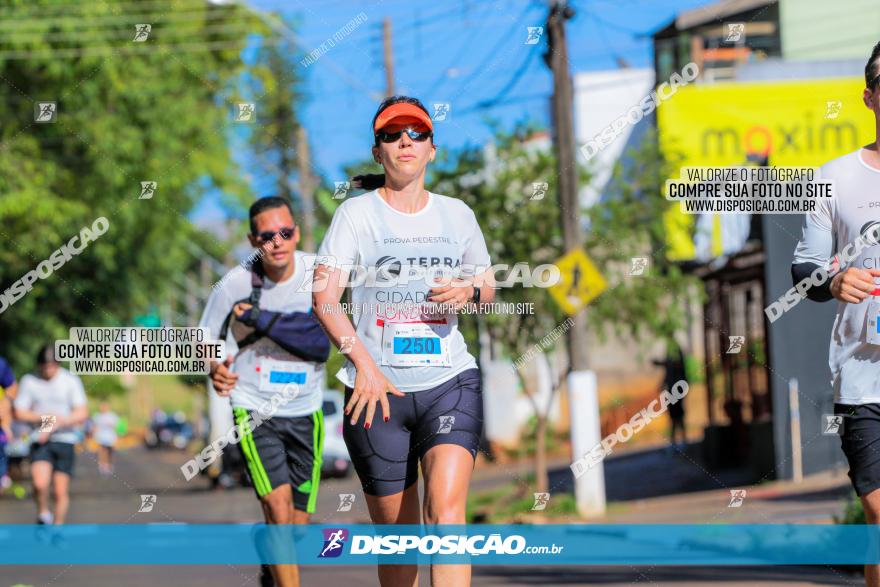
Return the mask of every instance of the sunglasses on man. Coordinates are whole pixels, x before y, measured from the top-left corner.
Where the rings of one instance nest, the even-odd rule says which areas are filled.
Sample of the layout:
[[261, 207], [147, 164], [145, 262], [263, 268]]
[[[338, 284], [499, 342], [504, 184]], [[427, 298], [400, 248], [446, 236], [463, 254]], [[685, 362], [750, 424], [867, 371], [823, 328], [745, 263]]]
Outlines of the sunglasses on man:
[[254, 235], [256, 240], [261, 243], [266, 243], [275, 240], [276, 235], [281, 237], [284, 240], [289, 240], [293, 235], [295, 230], [295, 226], [291, 227], [284, 227], [276, 231], [264, 231]]
[[405, 132], [410, 139], [416, 142], [421, 142], [426, 140], [434, 134], [429, 130], [417, 130], [411, 127], [407, 127], [395, 132], [388, 132], [382, 129], [378, 130], [375, 135], [381, 142], [388, 143], [396, 142], [402, 135]]

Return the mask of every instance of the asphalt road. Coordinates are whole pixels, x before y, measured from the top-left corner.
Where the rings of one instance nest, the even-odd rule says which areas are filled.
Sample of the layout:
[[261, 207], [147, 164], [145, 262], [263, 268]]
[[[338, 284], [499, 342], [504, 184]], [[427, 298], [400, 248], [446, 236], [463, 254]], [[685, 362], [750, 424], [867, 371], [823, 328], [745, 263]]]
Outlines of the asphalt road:
[[[178, 468], [190, 455], [176, 451], [151, 451], [136, 448], [120, 453], [115, 474], [111, 477], [99, 478], [94, 454], [80, 453], [72, 488], [72, 505], [68, 523], [244, 523], [261, 521], [261, 511], [252, 491], [246, 488], [227, 491], [210, 491], [202, 477], [186, 483]], [[757, 587], [763, 585], [861, 585], [860, 576], [837, 569], [808, 567], [739, 567], [735, 568], [667, 567], [499, 567], [475, 566], [473, 584], [478, 586], [575, 585], [716, 585]], [[0, 587], [19, 585], [93, 587], [97, 586], [152, 587], [159, 585], [185, 586], [238, 587], [257, 585], [258, 567], [245, 565], [203, 566], [14, 566], [0, 567]], [[356, 523], [369, 521], [357, 481], [350, 479], [322, 481], [315, 523]], [[303, 566], [303, 585], [327, 587], [377, 584], [375, 567], [313, 567]], [[0, 499], [0, 524], [34, 523], [35, 511], [32, 501], [5, 496]], [[336, 512], [340, 493], [353, 493], [356, 497], [352, 512]], [[142, 494], [157, 495], [156, 504], [150, 513], [138, 513]], [[420, 584], [428, 585], [427, 576], [423, 571]]]

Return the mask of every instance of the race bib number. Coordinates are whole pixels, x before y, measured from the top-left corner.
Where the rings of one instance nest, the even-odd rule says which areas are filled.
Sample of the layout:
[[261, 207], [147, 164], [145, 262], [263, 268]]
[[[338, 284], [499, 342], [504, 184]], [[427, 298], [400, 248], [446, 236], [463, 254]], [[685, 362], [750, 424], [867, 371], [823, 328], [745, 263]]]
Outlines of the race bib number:
[[867, 310], [867, 342], [870, 344], [880, 345], [880, 321], [878, 321], [878, 316], [880, 316], [880, 300], [878, 300], [878, 296], [871, 296]]
[[264, 392], [280, 392], [293, 383], [305, 389], [312, 381], [314, 374], [312, 366], [306, 362], [283, 361], [261, 356], [258, 360], [259, 380], [259, 391]]
[[448, 324], [431, 325], [424, 323], [389, 323], [385, 322], [383, 330], [382, 355], [382, 365], [399, 367], [418, 366], [435, 366], [450, 367], [449, 346], [448, 335], [452, 326]]

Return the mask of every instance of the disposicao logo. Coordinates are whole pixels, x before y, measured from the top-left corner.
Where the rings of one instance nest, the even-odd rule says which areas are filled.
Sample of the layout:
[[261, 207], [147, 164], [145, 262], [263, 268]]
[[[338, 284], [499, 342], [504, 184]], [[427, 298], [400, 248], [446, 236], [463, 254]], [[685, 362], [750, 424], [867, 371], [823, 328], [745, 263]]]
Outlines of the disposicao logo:
[[319, 555], [319, 558], [333, 558], [338, 557], [342, 554], [345, 541], [347, 540], [349, 535], [348, 530], [344, 529], [323, 529], [324, 539], [323, 548]]

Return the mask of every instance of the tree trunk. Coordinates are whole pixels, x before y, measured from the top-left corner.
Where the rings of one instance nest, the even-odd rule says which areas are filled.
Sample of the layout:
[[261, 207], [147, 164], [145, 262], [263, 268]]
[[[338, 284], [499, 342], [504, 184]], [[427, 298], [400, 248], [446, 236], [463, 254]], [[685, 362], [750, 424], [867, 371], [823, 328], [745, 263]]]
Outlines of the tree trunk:
[[536, 483], [534, 492], [545, 493], [549, 490], [549, 481], [547, 467], [547, 459], [546, 434], [548, 426], [548, 421], [546, 416], [536, 412], [537, 421], [536, 428], [535, 468], [535, 477]]

